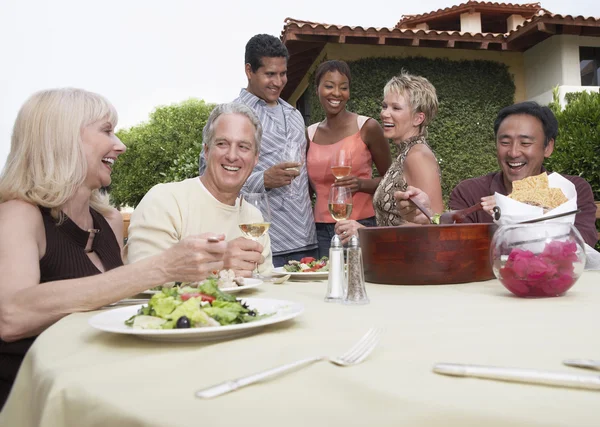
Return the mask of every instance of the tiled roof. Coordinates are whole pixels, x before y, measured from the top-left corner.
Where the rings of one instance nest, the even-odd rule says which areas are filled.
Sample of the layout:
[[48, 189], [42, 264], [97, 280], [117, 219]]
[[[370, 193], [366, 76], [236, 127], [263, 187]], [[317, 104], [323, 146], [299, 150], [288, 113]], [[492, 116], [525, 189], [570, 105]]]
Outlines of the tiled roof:
[[340, 25], [320, 23], [290, 18], [286, 18], [281, 37], [284, 44], [291, 34], [322, 35], [332, 36], [335, 35], [344, 35], [356, 37], [377, 35], [384, 36], [404, 35], [408, 37], [417, 36], [455, 36], [467, 39], [469, 38], [490, 39], [503, 40], [505, 34], [499, 33], [472, 33], [456, 31], [444, 31], [402, 28], [382, 28], [355, 26]]
[[[449, 40], [462, 41], [485, 40], [497, 43], [507, 42], [517, 34], [530, 30], [538, 24], [536, 28], [541, 24], [584, 27], [600, 28], [600, 18], [555, 14], [541, 9], [538, 13], [525, 21], [514, 30], [507, 33], [475, 33], [455, 31], [428, 30], [412, 28], [382, 28], [329, 24], [286, 18], [281, 36], [283, 42], [298, 40], [306, 36], [320, 36], [332, 38], [324, 41], [336, 43], [345, 43], [346, 37], [361, 38], [393, 38], [431, 40]], [[600, 36], [592, 29], [592, 33], [586, 35]], [[376, 44], [386, 44], [380, 42]]]
[[530, 27], [532, 23], [541, 22], [552, 23], [564, 25], [568, 25], [568, 24], [580, 26], [585, 26], [600, 27], [600, 18], [589, 17], [585, 17], [581, 15], [576, 15], [578, 16], [555, 14], [547, 11], [536, 15], [531, 18], [524, 21], [522, 25], [517, 26], [515, 30], [509, 32], [505, 36], [509, 36], [520, 31], [524, 28]]
[[[428, 48], [475, 49], [522, 52], [551, 36], [565, 34], [596, 37], [600, 37], [600, 18], [554, 14], [542, 8], [539, 3], [521, 4], [469, 1], [460, 5], [450, 7], [426, 14], [406, 16], [393, 28], [381, 28], [330, 24], [286, 18], [281, 36], [290, 53], [288, 65], [288, 82], [282, 94], [285, 100], [289, 98], [316, 59], [328, 43], [339, 44], [357, 44], [379, 46], [398, 46]], [[515, 29], [506, 33], [474, 33], [451, 30], [442, 30], [407, 28], [432, 19], [454, 19], [463, 9], [468, 10], [473, 8], [493, 14], [508, 16], [514, 12], [524, 16], [525, 21]]]
[[458, 13], [463, 10], [473, 9], [480, 10], [489, 10], [491, 9], [497, 11], [501, 10], [514, 12], [515, 13], [536, 13], [541, 10], [543, 10], [540, 3], [517, 4], [509, 3], [488, 2], [478, 1], [468, 1], [468, 2], [426, 13], [414, 15], [403, 15], [400, 20], [395, 26], [399, 28], [409, 23], [414, 24], [426, 21], [430, 19], [445, 15]]

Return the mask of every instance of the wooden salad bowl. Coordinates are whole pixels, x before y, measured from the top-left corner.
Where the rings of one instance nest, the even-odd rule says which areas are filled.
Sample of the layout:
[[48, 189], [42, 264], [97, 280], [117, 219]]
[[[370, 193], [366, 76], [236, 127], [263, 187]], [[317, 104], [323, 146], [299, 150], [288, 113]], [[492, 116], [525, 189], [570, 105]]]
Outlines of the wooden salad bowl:
[[490, 244], [497, 225], [493, 224], [465, 224], [381, 227], [367, 227], [359, 229], [359, 239], [362, 252], [365, 276], [366, 281], [374, 283], [401, 285], [426, 285], [462, 283], [487, 280], [494, 278], [489, 258]]

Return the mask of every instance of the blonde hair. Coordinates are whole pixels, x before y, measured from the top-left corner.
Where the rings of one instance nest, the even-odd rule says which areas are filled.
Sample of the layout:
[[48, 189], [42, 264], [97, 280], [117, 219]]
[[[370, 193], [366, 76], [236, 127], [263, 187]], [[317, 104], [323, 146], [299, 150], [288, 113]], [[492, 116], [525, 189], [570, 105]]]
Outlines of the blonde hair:
[[414, 76], [403, 70], [401, 74], [392, 78], [384, 87], [384, 97], [391, 93], [406, 96], [412, 108], [413, 114], [421, 112], [424, 114], [424, 119], [419, 128], [420, 133], [424, 133], [426, 127], [434, 118], [438, 109], [438, 101], [435, 87], [425, 78], [421, 76]]
[[[0, 178], [0, 202], [16, 199], [22, 200], [38, 206], [50, 208], [53, 216], [60, 217], [61, 208], [76, 192], [85, 180], [87, 172], [87, 164], [82, 145], [82, 130], [87, 126], [100, 120], [107, 120], [115, 127], [118, 117], [115, 109], [103, 96], [80, 89], [65, 88], [40, 91], [31, 96], [20, 109], [14, 127], [11, 142], [11, 149], [4, 169]], [[90, 202], [91, 207], [103, 214], [109, 213], [110, 209], [108, 198], [97, 189], [92, 191]]]

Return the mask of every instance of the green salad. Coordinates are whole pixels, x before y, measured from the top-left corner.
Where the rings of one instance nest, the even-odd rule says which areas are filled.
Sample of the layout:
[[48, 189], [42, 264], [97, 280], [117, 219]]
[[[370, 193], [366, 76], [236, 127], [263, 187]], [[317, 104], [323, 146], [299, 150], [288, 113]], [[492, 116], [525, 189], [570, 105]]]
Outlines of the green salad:
[[312, 257], [305, 257], [298, 261], [294, 260], [290, 260], [287, 264], [283, 266], [284, 270], [288, 272], [303, 272], [307, 273], [312, 272], [327, 272], [329, 269], [328, 260], [328, 256], [324, 256], [318, 260]]
[[163, 288], [161, 292], [154, 294], [147, 304], [140, 308], [137, 314], [126, 320], [125, 324], [133, 328], [150, 329], [166, 329], [208, 327], [230, 325], [252, 322], [270, 316], [271, 314], [261, 315], [255, 310], [250, 309], [246, 304], [232, 296], [219, 290], [216, 279], [208, 279], [197, 288], [186, 287], [180, 288]]

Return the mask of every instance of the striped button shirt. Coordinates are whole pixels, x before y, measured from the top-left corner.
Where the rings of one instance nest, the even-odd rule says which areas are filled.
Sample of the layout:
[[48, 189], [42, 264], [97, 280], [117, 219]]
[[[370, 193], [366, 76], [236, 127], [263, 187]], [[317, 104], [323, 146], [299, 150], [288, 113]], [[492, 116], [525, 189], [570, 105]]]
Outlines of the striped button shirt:
[[[268, 192], [272, 219], [269, 231], [273, 255], [280, 255], [317, 247], [316, 231], [308, 187], [308, 177], [305, 162], [302, 167], [300, 175], [294, 179], [291, 185], [273, 189], [266, 190], [264, 186], [264, 171], [272, 166], [288, 160], [283, 158], [286, 145], [291, 144], [301, 145], [306, 153], [306, 142], [304, 122], [300, 112], [280, 98], [278, 101], [283, 110], [284, 124], [265, 102], [246, 90], [242, 89], [238, 98], [234, 102], [243, 103], [252, 109], [257, 115], [263, 125], [263, 134], [258, 163], [242, 189], [242, 193]], [[203, 174], [206, 168], [203, 148], [200, 157], [199, 174]]]

